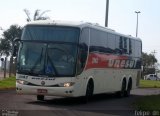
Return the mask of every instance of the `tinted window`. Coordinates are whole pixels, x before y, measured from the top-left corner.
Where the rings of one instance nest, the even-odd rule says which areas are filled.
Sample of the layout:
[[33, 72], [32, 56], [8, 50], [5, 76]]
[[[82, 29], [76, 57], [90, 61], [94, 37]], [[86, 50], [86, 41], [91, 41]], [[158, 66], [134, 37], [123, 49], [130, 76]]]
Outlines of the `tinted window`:
[[77, 43], [78, 41], [80, 30], [79, 28], [68, 27], [52, 26], [40, 26], [30, 25], [25, 27], [22, 35], [22, 40], [36, 40], [51, 41], [66, 42], [70, 42]]
[[[114, 53], [115, 43], [114, 44], [115, 40], [115, 36], [111, 34], [109, 35], [107, 32], [94, 29], [91, 29], [90, 34], [90, 52], [96, 52], [94, 51], [98, 52], [109, 53]], [[109, 36], [109, 40], [108, 38]]]
[[79, 47], [78, 51], [79, 55], [78, 56], [78, 60], [77, 65], [78, 63], [77, 67], [77, 71], [79, 75], [80, 74], [84, 68], [86, 63], [88, 51], [89, 39], [89, 28], [85, 28], [81, 30], [83, 31], [82, 32], [81, 37], [79, 41]]
[[114, 46], [116, 46], [115, 41], [116, 43], [115, 37], [116, 36], [112, 34], [108, 34], [107, 43], [107, 47], [113, 50], [117, 47]]
[[132, 54], [132, 42], [130, 38], [129, 41], [129, 54]]
[[142, 46], [141, 48], [141, 42], [136, 40], [135, 43], [135, 56], [137, 57], [141, 57], [141, 50]]
[[73, 76], [75, 73], [76, 58], [77, 49], [77, 45], [73, 44], [61, 43], [62, 44], [48, 43], [29, 42], [22, 42], [20, 46], [20, 48], [18, 58], [18, 63], [17, 67], [18, 73], [25, 74], [35, 75], [39, 75], [56, 76], [56, 77], [63, 76]]
[[90, 34], [90, 38], [91, 38], [90, 42], [90, 46], [97, 46], [106, 47], [107, 43], [107, 33], [105, 32], [94, 29], [91, 29]]

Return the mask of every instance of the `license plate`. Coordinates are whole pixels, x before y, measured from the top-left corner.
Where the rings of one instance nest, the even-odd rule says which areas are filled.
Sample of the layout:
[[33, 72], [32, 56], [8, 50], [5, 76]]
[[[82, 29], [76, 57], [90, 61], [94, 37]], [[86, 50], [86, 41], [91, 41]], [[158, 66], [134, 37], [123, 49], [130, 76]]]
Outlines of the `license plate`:
[[37, 89], [37, 93], [39, 93], [43, 94], [47, 93], [47, 90], [45, 89]]

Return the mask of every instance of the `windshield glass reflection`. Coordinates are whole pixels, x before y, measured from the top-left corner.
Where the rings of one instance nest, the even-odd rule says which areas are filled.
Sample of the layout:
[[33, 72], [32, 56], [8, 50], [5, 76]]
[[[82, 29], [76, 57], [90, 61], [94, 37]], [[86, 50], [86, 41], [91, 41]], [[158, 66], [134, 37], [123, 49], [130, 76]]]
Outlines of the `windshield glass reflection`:
[[20, 46], [20, 48], [18, 60], [18, 72], [20, 73], [34, 75], [38, 75], [57, 76], [73, 76], [75, 73], [76, 55], [77, 50], [77, 46], [74, 44], [58, 43], [60, 44], [50, 43], [46, 43], [28, 42], [22, 42]]

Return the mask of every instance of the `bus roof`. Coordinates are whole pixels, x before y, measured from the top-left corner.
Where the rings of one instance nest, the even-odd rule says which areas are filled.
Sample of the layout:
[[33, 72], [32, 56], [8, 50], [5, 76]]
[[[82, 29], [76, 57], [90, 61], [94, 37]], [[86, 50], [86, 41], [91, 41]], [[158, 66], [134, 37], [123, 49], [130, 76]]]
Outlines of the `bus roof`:
[[73, 21], [69, 21], [55, 20], [41, 20], [37, 21], [30, 22], [26, 25], [50, 25], [65, 26], [78, 27], [82, 29], [82, 28], [87, 27], [88, 27], [104, 31], [109, 32], [113, 34], [119, 35], [122, 36], [129, 38], [134, 39], [141, 41], [141, 39], [139, 38], [134, 37], [130, 35], [127, 35], [119, 33], [114, 30], [110, 29], [111, 28], [101, 26], [97, 23], [92, 23], [80, 21], [79, 22], [77, 21], [78, 22]]

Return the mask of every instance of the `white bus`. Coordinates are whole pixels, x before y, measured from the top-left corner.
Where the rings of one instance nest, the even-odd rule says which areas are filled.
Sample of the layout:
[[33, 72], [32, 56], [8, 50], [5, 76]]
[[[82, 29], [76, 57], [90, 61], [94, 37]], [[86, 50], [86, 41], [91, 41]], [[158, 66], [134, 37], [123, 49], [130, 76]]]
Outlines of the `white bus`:
[[118, 33], [113, 30], [100, 26], [96, 24], [86, 23], [80, 22], [78, 23], [58, 21], [38, 21], [27, 24], [24, 28], [20, 42], [17, 61], [16, 88], [17, 94], [25, 94], [36, 95], [38, 100], [44, 100], [44, 96], [60, 96], [73, 97], [86, 96], [84, 97], [87, 101], [93, 94], [96, 94], [114, 92], [121, 96], [130, 96], [130, 90], [137, 87], [141, 76], [141, 62], [142, 44], [141, 39], [130, 36], [125, 35]]

